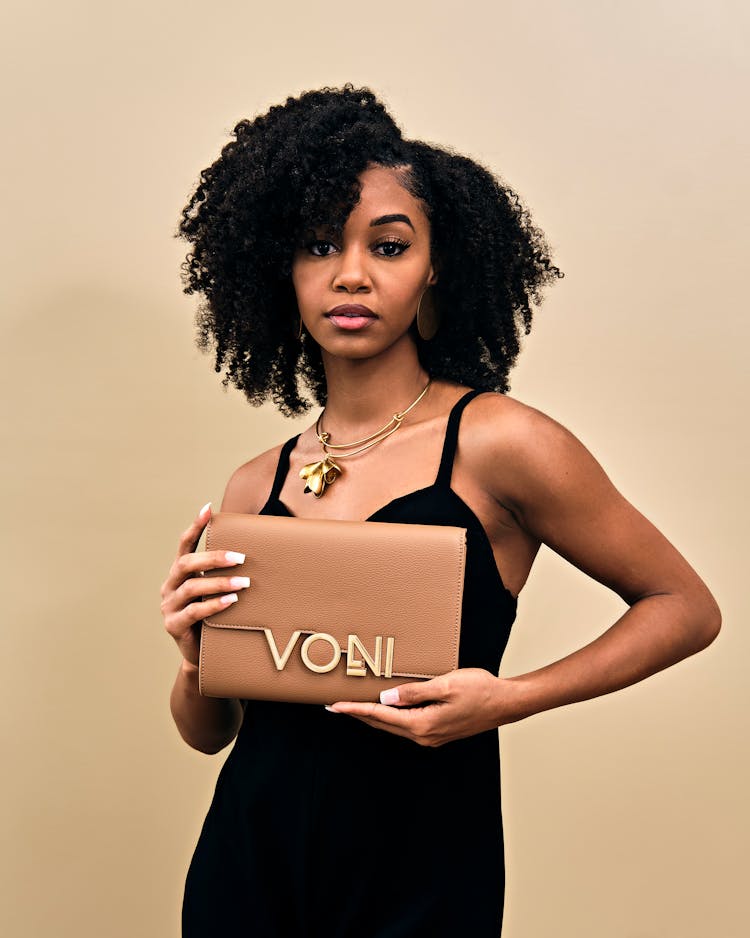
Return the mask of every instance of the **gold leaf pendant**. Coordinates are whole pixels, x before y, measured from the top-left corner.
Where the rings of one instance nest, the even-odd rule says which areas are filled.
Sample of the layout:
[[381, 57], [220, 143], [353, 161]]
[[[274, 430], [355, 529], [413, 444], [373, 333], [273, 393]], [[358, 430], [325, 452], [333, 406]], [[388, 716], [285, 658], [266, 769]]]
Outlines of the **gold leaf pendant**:
[[304, 493], [312, 492], [317, 498], [322, 496], [327, 485], [331, 485], [342, 471], [339, 465], [327, 454], [323, 460], [305, 465], [300, 471], [299, 476], [306, 481]]

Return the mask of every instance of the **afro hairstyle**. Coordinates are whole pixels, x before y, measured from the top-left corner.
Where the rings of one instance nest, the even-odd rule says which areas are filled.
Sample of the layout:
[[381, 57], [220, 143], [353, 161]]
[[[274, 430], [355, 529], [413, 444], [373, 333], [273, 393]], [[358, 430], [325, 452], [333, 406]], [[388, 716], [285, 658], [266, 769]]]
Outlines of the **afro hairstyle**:
[[250, 120], [240, 120], [216, 161], [204, 171], [181, 215], [177, 235], [193, 246], [182, 266], [184, 293], [203, 295], [196, 316], [198, 348], [215, 353], [215, 372], [224, 370], [223, 385], [234, 384], [255, 407], [270, 400], [287, 416], [297, 416], [326, 401], [325, 375], [319, 346], [306, 331], [298, 338], [299, 315], [291, 275], [294, 251], [319, 227], [340, 232], [360, 196], [359, 175], [372, 164], [406, 169], [400, 174], [406, 189], [421, 202], [430, 224], [432, 259], [441, 276], [431, 290], [441, 324], [435, 337], [426, 342], [411, 328], [421, 364], [430, 376], [505, 393], [509, 389], [508, 374], [520, 351], [520, 336], [531, 331], [532, 303], [539, 304], [541, 287], [563, 274], [552, 262], [546, 240], [515, 192], [481, 164], [446, 147], [405, 139], [392, 117], [370, 88], [340, 87], [307, 91]]

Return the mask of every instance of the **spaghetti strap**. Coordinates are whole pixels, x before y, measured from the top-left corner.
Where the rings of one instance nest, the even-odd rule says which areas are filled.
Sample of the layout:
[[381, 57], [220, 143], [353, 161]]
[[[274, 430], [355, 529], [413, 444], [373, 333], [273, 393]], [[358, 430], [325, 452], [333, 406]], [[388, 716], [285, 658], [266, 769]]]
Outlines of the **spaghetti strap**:
[[301, 434], [297, 434], [285, 442], [281, 450], [271, 491], [269, 496], [268, 503], [272, 500], [277, 501], [289, 469], [290, 454]]
[[485, 391], [482, 387], [468, 391], [455, 403], [449, 415], [438, 474], [434, 483], [436, 487], [450, 488], [452, 471], [458, 437], [458, 432], [461, 415], [465, 407], [472, 399]]

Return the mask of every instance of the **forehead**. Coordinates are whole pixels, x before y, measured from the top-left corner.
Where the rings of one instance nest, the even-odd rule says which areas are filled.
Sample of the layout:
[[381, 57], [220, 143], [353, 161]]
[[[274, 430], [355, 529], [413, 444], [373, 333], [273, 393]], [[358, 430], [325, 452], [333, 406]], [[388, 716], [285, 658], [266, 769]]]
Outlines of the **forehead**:
[[417, 222], [413, 216], [418, 214], [426, 223], [426, 218], [417, 199], [404, 187], [404, 169], [379, 166], [372, 166], [362, 172], [359, 177], [361, 188], [360, 200], [354, 208], [352, 215], [369, 216], [378, 213], [402, 211], [408, 213], [414, 222]]

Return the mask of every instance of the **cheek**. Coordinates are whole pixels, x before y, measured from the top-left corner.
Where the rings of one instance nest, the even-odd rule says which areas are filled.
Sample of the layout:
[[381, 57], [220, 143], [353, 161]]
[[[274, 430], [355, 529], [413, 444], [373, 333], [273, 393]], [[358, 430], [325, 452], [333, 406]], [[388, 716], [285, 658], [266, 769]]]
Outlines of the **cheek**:
[[401, 306], [409, 311], [415, 308], [423, 289], [423, 284], [421, 280], [416, 278], [407, 278], [395, 287], [393, 295], [393, 300]]
[[291, 277], [292, 285], [299, 302], [304, 302], [306, 295], [309, 295], [311, 290], [311, 281], [312, 279], [302, 266], [297, 266], [292, 269]]

